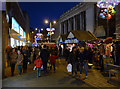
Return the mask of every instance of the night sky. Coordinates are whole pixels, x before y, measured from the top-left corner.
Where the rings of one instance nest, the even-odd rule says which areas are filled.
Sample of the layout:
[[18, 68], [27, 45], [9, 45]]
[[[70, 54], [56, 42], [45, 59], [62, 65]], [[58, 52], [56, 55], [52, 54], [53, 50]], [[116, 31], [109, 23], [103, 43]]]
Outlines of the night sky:
[[77, 2], [19, 2], [19, 4], [22, 10], [27, 12], [30, 18], [30, 27], [34, 28], [34, 30], [37, 26], [38, 29], [49, 27], [49, 25], [46, 25], [44, 22], [45, 19], [47, 19], [52, 22], [55, 20], [57, 20], [63, 13], [71, 8], [77, 4], [79, 3]]

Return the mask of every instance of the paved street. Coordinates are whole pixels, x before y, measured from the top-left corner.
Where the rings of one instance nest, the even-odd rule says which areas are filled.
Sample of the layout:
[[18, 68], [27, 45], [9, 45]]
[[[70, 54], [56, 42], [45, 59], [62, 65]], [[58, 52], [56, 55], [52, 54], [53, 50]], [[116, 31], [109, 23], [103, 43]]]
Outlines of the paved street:
[[66, 61], [65, 63], [64, 59], [59, 60], [61, 61], [57, 61], [56, 72], [55, 74], [53, 71], [50, 71], [48, 76], [44, 76], [42, 71], [42, 76], [38, 78], [36, 76], [36, 71], [31, 72], [24, 74], [21, 76], [17, 75], [17, 76], [7, 78], [3, 80], [3, 87], [115, 87], [115, 86], [108, 83], [107, 84], [107, 79], [101, 75], [101, 74], [98, 70], [92, 69], [88, 71], [88, 79], [84, 79], [85, 75], [83, 72], [83, 75], [81, 79], [75, 78], [72, 77], [66, 70]]

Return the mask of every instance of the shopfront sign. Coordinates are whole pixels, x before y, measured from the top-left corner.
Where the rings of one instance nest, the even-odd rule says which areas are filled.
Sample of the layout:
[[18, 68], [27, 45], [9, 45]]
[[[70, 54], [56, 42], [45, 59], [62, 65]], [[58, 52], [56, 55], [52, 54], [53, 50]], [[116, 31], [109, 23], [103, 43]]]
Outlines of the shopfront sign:
[[65, 43], [79, 43], [79, 42], [76, 38], [74, 39], [69, 39], [65, 40]]
[[15, 19], [14, 18], [13, 16], [12, 19], [12, 29], [16, 31], [18, 34], [19, 32], [19, 25]]

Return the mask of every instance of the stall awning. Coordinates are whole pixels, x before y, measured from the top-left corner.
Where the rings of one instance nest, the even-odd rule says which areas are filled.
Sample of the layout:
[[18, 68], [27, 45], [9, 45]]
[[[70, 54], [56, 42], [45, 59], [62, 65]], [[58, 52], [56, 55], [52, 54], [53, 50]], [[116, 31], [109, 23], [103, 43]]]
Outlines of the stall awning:
[[68, 37], [67, 35], [67, 39], [74, 38], [78, 39], [79, 41], [83, 41], [84, 39], [84, 41], [97, 39], [91, 32], [87, 31], [73, 30], [75, 31], [70, 31]]

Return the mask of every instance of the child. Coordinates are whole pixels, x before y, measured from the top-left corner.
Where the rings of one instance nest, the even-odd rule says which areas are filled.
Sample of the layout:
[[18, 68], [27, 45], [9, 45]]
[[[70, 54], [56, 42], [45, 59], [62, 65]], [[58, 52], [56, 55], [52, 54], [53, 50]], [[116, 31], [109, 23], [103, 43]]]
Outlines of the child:
[[54, 74], [55, 72], [55, 66], [56, 60], [55, 59], [60, 55], [55, 56], [55, 53], [53, 52], [50, 57], [51, 68], [50, 68], [51, 70], [53, 65], [54, 69]]
[[40, 56], [38, 56], [36, 60], [35, 59], [34, 63], [37, 69], [37, 77], [40, 77], [41, 68], [42, 64], [43, 64], [41, 58], [40, 60]]

